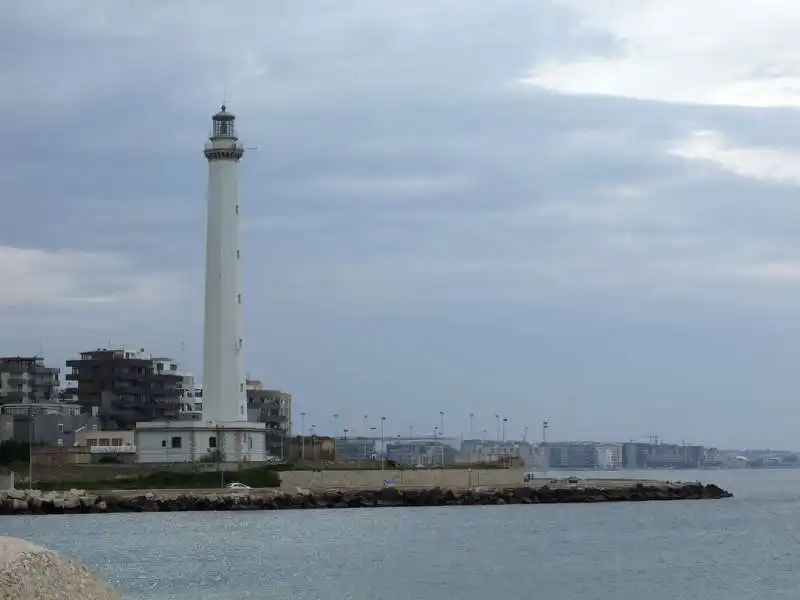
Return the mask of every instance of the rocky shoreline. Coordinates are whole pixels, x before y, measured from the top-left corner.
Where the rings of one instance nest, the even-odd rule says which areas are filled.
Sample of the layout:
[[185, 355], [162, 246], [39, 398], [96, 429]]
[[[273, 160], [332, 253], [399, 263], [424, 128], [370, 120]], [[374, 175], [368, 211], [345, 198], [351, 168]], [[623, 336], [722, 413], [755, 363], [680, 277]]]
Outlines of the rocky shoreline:
[[543, 486], [523, 486], [503, 488], [476, 488], [472, 489], [430, 488], [332, 489], [318, 491], [298, 490], [194, 491], [188, 490], [88, 492], [84, 490], [53, 492], [13, 490], [0, 493], [0, 515], [107, 513], [191, 511], [258, 510], [416, 506], [580, 503], [719, 499], [732, 497], [731, 493], [712, 484], [690, 483], [633, 483], [629, 485]]

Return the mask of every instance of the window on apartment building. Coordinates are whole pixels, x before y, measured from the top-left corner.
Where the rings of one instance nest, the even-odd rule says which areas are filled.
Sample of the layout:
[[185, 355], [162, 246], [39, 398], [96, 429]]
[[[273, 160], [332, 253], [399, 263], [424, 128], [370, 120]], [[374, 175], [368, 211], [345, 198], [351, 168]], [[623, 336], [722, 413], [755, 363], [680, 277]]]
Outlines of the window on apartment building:
[[179, 436], [173, 436], [171, 439], [171, 448], [176, 449], [178, 449], [182, 447], [182, 438]]
[[110, 444], [110, 439], [108, 438], [100, 438], [99, 441], [99, 445], [105, 447], [109, 446]]
[[118, 447], [123, 445], [123, 441], [122, 438], [112, 438], [111, 443], [112, 446]]
[[64, 432], [64, 424], [62, 423], [58, 423], [57, 426], [57, 430], [59, 434], [63, 434]]
[[89, 447], [93, 447], [97, 446], [97, 439], [93, 438], [88, 438], [87, 441]]
[[253, 447], [253, 441], [251, 437], [249, 437], [248, 440], [248, 447], [251, 451]]
[[217, 440], [215, 436], [211, 436], [210, 438], [209, 436], [209, 447], [212, 448], [216, 448], [217, 446]]

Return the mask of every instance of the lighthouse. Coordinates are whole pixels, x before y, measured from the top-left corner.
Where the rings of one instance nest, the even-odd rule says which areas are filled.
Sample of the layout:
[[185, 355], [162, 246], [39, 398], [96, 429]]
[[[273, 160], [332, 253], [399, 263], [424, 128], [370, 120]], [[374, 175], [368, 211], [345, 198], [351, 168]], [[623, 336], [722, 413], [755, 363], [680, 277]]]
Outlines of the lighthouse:
[[211, 134], [204, 150], [208, 165], [207, 214], [203, 370], [203, 420], [218, 423], [247, 422], [246, 384], [243, 354], [243, 329], [238, 182], [237, 166], [244, 153], [235, 131], [235, 118], [223, 104], [221, 110], [213, 115]]
[[242, 288], [240, 216], [238, 181], [238, 164], [245, 152], [237, 136], [234, 116], [224, 104], [213, 117], [210, 135], [204, 147], [204, 154], [208, 164], [207, 204], [203, 352], [203, 408], [201, 421], [166, 421], [137, 423], [135, 436], [138, 462], [193, 462], [210, 459], [221, 462], [266, 461], [266, 424], [248, 421], [244, 357], [243, 296]]

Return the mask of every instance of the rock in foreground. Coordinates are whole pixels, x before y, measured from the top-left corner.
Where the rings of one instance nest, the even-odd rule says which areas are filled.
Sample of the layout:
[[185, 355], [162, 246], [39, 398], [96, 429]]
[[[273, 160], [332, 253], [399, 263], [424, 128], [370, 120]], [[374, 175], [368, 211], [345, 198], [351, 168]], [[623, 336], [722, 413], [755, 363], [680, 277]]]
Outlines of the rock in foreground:
[[231, 510], [265, 510], [315, 508], [466, 505], [581, 503], [672, 500], [715, 499], [729, 498], [733, 495], [713, 484], [632, 483], [616, 485], [595, 484], [582, 486], [560, 485], [535, 487], [525, 486], [492, 489], [480, 488], [468, 489], [434, 488], [332, 489], [314, 492], [300, 489], [290, 493], [284, 490], [210, 491], [163, 491], [159, 492], [113, 491], [91, 493], [81, 490], [71, 490], [67, 492], [13, 491], [0, 493], [0, 514], [43, 514]]
[[51, 551], [23, 540], [0, 536], [0, 600], [119, 600], [119, 596], [104, 582], [87, 568]]

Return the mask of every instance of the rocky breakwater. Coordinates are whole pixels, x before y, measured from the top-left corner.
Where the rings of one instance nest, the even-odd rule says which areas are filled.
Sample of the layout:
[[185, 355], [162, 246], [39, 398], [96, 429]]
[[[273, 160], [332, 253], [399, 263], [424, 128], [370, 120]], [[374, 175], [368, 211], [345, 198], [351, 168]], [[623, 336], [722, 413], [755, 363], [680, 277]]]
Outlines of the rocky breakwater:
[[109, 491], [93, 493], [82, 490], [71, 490], [66, 492], [12, 491], [0, 493], [0, 514], [39, 514], [233, 510], [265, 510], [327, 508], [465, 505], [537, 504], [654, 501], [728, 498], [733, 495], [713, 484], [689, 483], [641, 483], [616, 484], [522, 486], [505, 488], [475, 488], [471, 489], [429, 488], [333, 489], [313, 491], [303, 489], [287, 490], [209, 491]]

